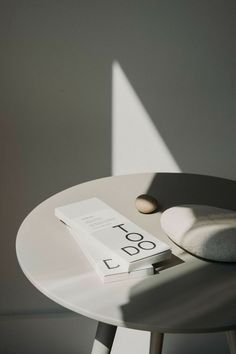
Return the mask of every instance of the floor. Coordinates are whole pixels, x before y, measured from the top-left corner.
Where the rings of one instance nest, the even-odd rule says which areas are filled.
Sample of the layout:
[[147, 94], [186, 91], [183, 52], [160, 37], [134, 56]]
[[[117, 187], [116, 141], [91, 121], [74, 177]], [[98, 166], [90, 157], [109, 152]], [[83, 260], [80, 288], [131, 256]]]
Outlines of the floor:
[[[0, 354], [88, 354], [90, 353], [96, 329], [96, 322], [82, 316], [68, 315], [49, 315], [44, 315], [28, 317], [8, 317], [0, 316], [0, 331], [1, 335], [0, 348]], [[166, 335], [163, 350], [163, 354], [229, 354], [226, 341], [223, 332], [218, 334], [188, 335]], [[149, 340], [149, 332], [137, 331], [124, 328], [119, 328], [117, 332], [111, 354], [148, 354]]]

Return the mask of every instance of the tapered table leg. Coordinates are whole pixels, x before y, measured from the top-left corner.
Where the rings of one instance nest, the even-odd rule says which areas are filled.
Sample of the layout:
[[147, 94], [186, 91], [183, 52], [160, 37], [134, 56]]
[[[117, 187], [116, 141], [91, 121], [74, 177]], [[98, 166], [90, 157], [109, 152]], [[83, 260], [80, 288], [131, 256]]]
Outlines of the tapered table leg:
[[226, 334], [227, 338], [230, 351], [230, 354], [236, 354], [236, 330], [231, 330], [233, 331], [227, 331]]
[[149, 354], [161, 354], [162, 350], [164, 335], [163, 333], [153, 332], [151, 332], [150, 343], [150, 345]]
[[96, 333], [92, 350], [91, 354], [109, 354], [111, 351], [112, 346], [116, 331], [117, 327], [107, 324], [100, 322], [98, 324]]

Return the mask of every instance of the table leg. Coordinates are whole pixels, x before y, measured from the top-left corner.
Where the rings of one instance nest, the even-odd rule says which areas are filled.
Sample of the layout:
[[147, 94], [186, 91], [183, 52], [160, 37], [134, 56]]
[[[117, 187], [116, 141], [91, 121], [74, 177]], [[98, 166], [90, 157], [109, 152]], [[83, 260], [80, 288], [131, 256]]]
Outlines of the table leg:
[[112, 346], [116, 331], [117, 327], [107, 324], [100, 322], [98, 322], [98, 324], [97, 329], [95, 337], [91, 354], [109, 354], [111, 351]]
[[227, 338], [230, 351], [230, 354], [236, 354], [236, 330], [231, 330], [233, 331], [227, 331], [226, 334]]
[[163, 333], [153, 332], [151, 332], [150, 343], [150, 345], [149, 354], [161, 354], [162, 350], [164, 335]]

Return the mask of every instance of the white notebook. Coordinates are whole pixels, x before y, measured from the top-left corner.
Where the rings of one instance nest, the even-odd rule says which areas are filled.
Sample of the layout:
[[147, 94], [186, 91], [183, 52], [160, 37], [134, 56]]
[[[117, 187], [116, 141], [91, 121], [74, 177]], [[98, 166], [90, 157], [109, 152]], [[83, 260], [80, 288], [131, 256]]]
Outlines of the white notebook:
[[84, 234], [96, 244], [96, 247], [103, 247], [111, 256], [119, 261], [120, 265], [125, 266], [129, 272], [138, 268], [159, 262], [169, 258], [172, 253], [169, 246], [135, 224], [119, 213], [100, 199], [96, 198], [92, 198], [60, 207], [55, 209], [55, 215], [72, 229], [77, 232]]
[[83, 234], [75, 231], [68, 227], [68, 229], [72, 235], [79, 245], [83, 253], [84, 253], [88, 260], [104, 283], [122, 280], [127, 279], [134, 277], [139, 277], [146, 276], [154, 274], [154, 269], [152, 265], [149, 265], [143, 268], [139, 268], [129, 273], [127, 267], [120, 265], [116, 259], [110, 257], [110, 254], [103, 248], [97, 249], [94, 242]]

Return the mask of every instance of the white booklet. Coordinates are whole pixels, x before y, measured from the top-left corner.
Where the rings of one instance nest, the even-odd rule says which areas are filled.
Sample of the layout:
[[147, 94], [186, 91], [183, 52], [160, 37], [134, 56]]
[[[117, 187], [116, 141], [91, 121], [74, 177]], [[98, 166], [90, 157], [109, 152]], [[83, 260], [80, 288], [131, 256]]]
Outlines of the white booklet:
[[110, 254], [103, 248], [97, 248], [92, 240], [85, 235], [81, 233], [75, 231], [68, 227], [70, 232], [74, 238], [78, 243], [83, 253], [84, 253], [88, 260], [104, 283], [122, 280], [127, 279], [134, 277], [139, 277], [146, 276], [154, 274], [154, 269], [152, 265], [149, 265], [143, 268], [139, 268], [135, 271], [129, 272], [126, 266], [120, 265], [116, 259], [110, 257]]
[[129, 272], [141, 267], [156, 263], [164, 260], [170, 258], [171, 251], [169, 246], [135, 224], [119, 213], [100, 199], [96, 198], [92, 198], [60, 207], [55, 209], [55, 215], [68, 226], [75, 231], [84, 234], [96, 244], [97, 249], [101, 247], [110, 253], [110, 258], [118, 259], [120, 265], [124, 265]]

